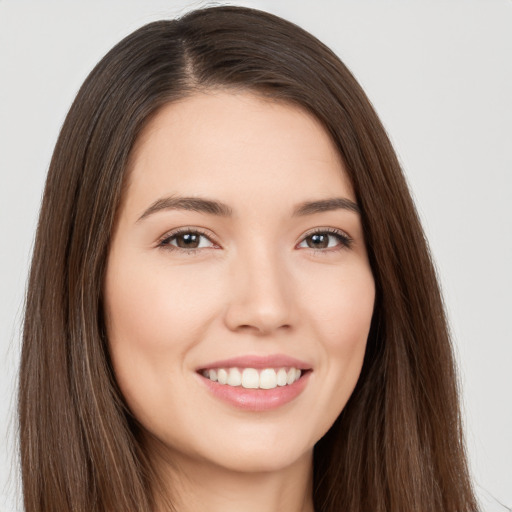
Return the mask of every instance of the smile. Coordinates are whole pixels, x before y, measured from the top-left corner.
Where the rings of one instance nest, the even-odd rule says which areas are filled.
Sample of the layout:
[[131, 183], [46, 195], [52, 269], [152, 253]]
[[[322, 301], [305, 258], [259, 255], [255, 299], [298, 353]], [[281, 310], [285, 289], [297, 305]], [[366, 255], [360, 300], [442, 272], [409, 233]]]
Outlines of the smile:
[[261, 368], [257, 369], [249, 367], [231, 367], [227, 366], [222, 367], [208, 368], [197, 371], [198, 377], [209, 393], [218, 399], [236, 408], [254, 412], [271, 410], [281, 407], [299, 397], [308, 385], [312, 373], [312, 369], [299, 369], [295, 367]]
[[295, 367], [274, 369], [275, 368], [266, 368], [262, 369], [233, 367], [229, 368], [203, 369], [201, 374], [212, 381], [220, 384], [235, 387], [242, 387], [248, 389], [273, 389], [279, 386], [281, 387], [293, 384], [301, 377], [301, 370]]

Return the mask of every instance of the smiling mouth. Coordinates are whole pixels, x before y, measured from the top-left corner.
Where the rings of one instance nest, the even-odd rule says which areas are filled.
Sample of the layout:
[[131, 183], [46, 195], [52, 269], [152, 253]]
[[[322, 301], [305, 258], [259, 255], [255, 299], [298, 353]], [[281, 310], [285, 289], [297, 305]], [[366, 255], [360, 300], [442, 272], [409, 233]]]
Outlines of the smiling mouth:
[[240, 387], [247, 389], [259, 389], [266, 390], [289, 386], [296, 382], [305, 374], [311, 371], [310, 369], [300, 369], [293, 367], [267, 368], [260, 369], [248, 368], [231, 367], [229, 368], [217, 368], [203, 369], [198, 372], [204, 377], [223, 386]]

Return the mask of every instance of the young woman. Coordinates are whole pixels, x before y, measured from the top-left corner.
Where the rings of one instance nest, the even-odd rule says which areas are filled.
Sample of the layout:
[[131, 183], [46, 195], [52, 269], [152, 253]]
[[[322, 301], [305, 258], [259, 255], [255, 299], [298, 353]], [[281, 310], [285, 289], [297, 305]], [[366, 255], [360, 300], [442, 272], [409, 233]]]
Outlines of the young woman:
[[439, 288], [419, 221], [393, 149], [365, 94], [339, 59], [319, 41], [298, 27], [268, 13], [237, 7], [217, 7], [192, 12], [177, 20], [151, 23], [125, 38], [102, 59], [82, 86], [63, 126], [50, 167], [39, 222], [27, 298], [19, 393], [20, 439], [25, 511], [30, 512], [251, 510], [286, 511], [477, 511], [466, 466], [453, 360]]

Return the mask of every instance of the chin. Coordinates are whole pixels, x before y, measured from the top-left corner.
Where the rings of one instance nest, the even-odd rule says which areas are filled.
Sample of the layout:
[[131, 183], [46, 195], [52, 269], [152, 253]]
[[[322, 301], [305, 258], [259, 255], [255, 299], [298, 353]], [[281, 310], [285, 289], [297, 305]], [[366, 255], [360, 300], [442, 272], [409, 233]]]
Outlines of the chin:
[[232, 457], [225, 456], [221, 460], [217, 461], [217, 465], [221, 466], [227, 470], [239, 473], [271, 473], [278, 472], [295, 464], [304, 459], [310, 452], [303, 453], [283, 454], [283, 455], [261, 450], [258, 452], [253, 452], [249, 454], [242, 454], [234, 453]]
[[312, 454], [314, 444], [309, 444], [298, 442], [294, 443], [286, 442], [282, 439], [276, 440], [277, 442], [270, 442], [253, 438], [250, 444], [233, 441], [228, 447], [222, 446], [219, 453], [211, 454], [211, 461], [229, 470], [244, 473], [275, 472], [291, 466], [311, 454]]

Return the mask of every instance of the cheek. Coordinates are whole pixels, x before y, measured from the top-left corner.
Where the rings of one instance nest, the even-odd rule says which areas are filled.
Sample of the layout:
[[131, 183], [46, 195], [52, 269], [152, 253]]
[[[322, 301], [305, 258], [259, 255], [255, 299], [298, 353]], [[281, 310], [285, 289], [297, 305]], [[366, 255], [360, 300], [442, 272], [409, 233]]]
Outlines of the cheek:
[[113, 262], [111, 271], [107, 272], [105, 292], [106, 315], [108, 319], [110, 339], [112, 347], [129, 348], [143, 352], [148, 357], [159, 358], [161, 352], [172, 350], [179, 351], [181, 345], [187, 345], [187, 338], [192, 338], [201, 326], [201, 320], [207, 314], [213, 303], [207, 290], [213, 289], [189, 272], [165, 269], [158, 266], [147, 268], [141, 265]]
[[[116, 379], [128, 405], [138, 419], [144, 423], [144, 410], [157, 410], [170, 404], [159, 403], [162, 389], [170, 389], [174, 381], [179, 378], [186, 361], [187, 352], [202, 338], [202, 333], [208, 324], [208, 319], [215, 317], [211, 292], [215, 287], [200, 285], [199, 278], [182, 270], [174, 271], [155, 265], [149, 268], [137, 263], [137, 258], [112, 259], [107, 271], [104, 292], [109, 348]], [[174, 407], [181, 406], [175, 402]]]
[[[375, 297], [375, 286], [373, 276], [369, 267], [365, 265], [353, 265], [346, 269], [341, 269], [338, 276], [327, 276], [323, 279], [317, 279], [316, 290], [310, 285], [310, 293], [305, 303], [309, 305], [310, 311], [314, 316], [314, 322], [318, 338], [323, 342], [325, 350], [331, 357], [337, 354], [349, 353], [365, 347], [373, 312]], [[322, 287], [318, 286], [319, 281], [326, 284]]]
[[325, 392], [318, 397], [314, 411], [322, 419], [320, 429], [322, 435], [328, 430], [346, 405], [358, 381], [362, 366], [374, 307], [375, 293], [374, 279], [368, 268], [363, 271], [351, 273], [349, 278], [343, 278], [330, 285], [323, 297], [318, 298], [316, 321], [315, 323], [317, 338], [321, 340], [322, 366], [326, 371], [316, 377], [322, 380], [321, 385]]

